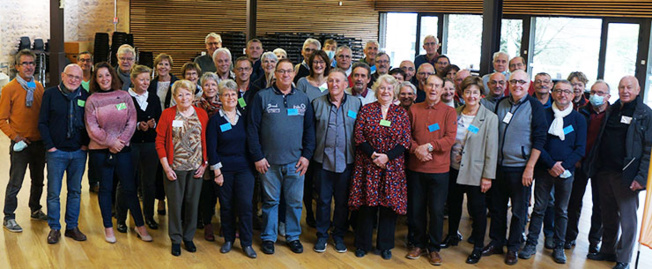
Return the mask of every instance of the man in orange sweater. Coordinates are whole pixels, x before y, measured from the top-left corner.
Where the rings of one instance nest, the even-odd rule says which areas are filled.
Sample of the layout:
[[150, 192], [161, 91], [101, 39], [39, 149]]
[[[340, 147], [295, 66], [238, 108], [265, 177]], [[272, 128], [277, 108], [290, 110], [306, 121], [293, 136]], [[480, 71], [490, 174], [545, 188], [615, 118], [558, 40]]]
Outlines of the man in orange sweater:
[[6, 189], [4, 209], [4, 217], [3, 226], [11, 232], [22, 232], [22, 228], [15, 222], [15, 211], [18, 206], [17, 195], [21, 188], [28, 164], [30, 169], [31, 185], [29, 204], [32, 219], [47, 220], [47, 215], [43, 213], [41, 209], [40, 200], [43, 190], [45, 155], [45, 149], [38, 128], [38, 120], [44, 88], [33, 76], [36, 64], [35, 59], [35, 54], [28, 50], [21, 50], [15, 55], [16, 67], [19, 73], [17, 77], [4, 87], [0, 96], [0, 129], [11, 139], [10, 152], [10, 178]]

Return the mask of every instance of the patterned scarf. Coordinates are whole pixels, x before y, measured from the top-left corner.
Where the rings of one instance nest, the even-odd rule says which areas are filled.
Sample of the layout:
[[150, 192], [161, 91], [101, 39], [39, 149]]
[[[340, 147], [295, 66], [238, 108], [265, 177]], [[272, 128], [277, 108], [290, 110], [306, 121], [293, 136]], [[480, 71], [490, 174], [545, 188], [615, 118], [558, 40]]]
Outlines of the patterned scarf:
[[24, 89], [27, 91], [26, 99], [25, 104], [26, 102], [26, 107], [31, 107], [33, 103], [34, 99], [34, 91], [36, 88], [36, 84], [34, 78], [32, 77], [30, 83], [25, 80], [19, 75], [15, 77], [17, 81], [22, 87]]
[[194, 101], [194, 105], [203, 109], [206, 111], [209, 117], [213, 115], [218, 112], [218, 111], [221, 106], [221, 103], [218, 98], [217, 101], [213, 102], [214, 101], [209, 101], [207, 97], [203, 94], [198, 100]]

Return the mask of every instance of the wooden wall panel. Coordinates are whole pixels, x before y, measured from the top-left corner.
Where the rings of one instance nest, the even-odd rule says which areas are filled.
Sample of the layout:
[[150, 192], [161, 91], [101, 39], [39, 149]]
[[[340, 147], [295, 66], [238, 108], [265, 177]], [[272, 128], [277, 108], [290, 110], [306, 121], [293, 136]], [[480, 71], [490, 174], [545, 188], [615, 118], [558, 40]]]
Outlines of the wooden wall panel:
[[[210, 32], [228, 32], [233, 31], [244, 32], [246, 28], [246, 0], [139, 0], [131, 2], [130, 32], [134, 35], [134, 45], [145, 51], [152, 51], [155, 55], [162, 52], [170, 54], [175, 61], [173, 73], [178, 74], [182, 64], [204, 50], [204, 36]], [[378, 39], [378, 12], [374, 10], [373, 1], [361, 0], [343, 1], [343, 6], [338, 5], [339, 1], [329, 0], [312, 1], [290, 0], [258, 0], [257, 34], [262, 36], [266, 33], [285, 32], [335, 33], [364, 40]], [[232, 52], [237, 57], [242, 52]], [[265, 47], [266, 50], [275, 49]]]

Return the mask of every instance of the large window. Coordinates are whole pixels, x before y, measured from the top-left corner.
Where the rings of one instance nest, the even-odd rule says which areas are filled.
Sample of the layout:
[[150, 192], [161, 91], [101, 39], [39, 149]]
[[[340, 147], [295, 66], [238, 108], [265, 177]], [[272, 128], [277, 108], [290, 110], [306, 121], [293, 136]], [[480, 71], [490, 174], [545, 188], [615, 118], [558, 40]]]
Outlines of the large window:
[[612, 103], [619, 99], [617, 87], [620, 80], [623, 76], [635, 74], [638, 43], [639, 24], [621, 23], [608, 23], [608, 30], [607, 47], [606, 54], [604, 79], [612, 88], [610, 102]]
[[523, 20], [519, 19], [502, 19], [500, 50], [507, 53], [512, 57], [520, 56], [523, 28]]
[[417, 13], [387, 13], [386, 30], [387, 30], [385, 47], [385, 51], [390, 56], [391, 62], [391, 66], [398, 67], [401, 61], [406, 60], [413, 60], [415, 53], [416, 30], [417, 24]]
[[456, 64], [461, 68], [478, 69], [480, 64], [482, 36], [482, 16], [478, 15], [456, 15], [452, 14], [448, 16], [449, 20], [448, 25], [447, 55], [450, 59], [452, 64]]
[[570, 72], [576, 71], [580, 71], [584, 72], [589, 80], [589, 86], [596, 80], [597, 76], [599, 54], [601, 35], [602, 19], [558, 18], [549, 18], [537, 17], [535, 23], [536, 24], [534, 46], [534, 53], [532, 63], [532, 74], [543, 72], [549, 73], [553, 79], [566, 79]]
[[[419, 41], [421, 45], [419, 49], [419, 54], [425, 54], [426, 52], [423, 48], [423, 41], [426, 36], [431, 35], [435, 36], [436, 37], [438, 33], [438, 17], [436, 16], [423, 16], [420, 18], [421, 22], [420, 26], [421, 28]], [[441, 40], [439, 40], [440, 42], [441, 44]]]

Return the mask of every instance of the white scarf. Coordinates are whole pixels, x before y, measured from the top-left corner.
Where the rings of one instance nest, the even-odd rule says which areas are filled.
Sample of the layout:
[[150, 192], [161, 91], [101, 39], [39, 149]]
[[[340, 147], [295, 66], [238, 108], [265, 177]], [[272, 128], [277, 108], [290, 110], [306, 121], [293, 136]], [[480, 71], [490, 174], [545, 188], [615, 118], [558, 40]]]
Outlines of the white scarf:
[[569, 106], [565, 109], [560, 111], [557, 107], [555, 102], [553, 102], [552, 107], [554, 114], [554, 119], [548, 131], [548, 133], [559, 137], [563, 142], [565, 139], [563, 118], [568, 115], [573, 111], [573, 104], [569, 102]]
[[146, 109], [148, 105], [147, 98], [148, 100], [148, 91], [145, 91], [145, 93], [141, 95], [138, 94], [131, 88], [130, 87], [128, 91], [131, 96], [135, 98], [141, 110], [146, 111]]

